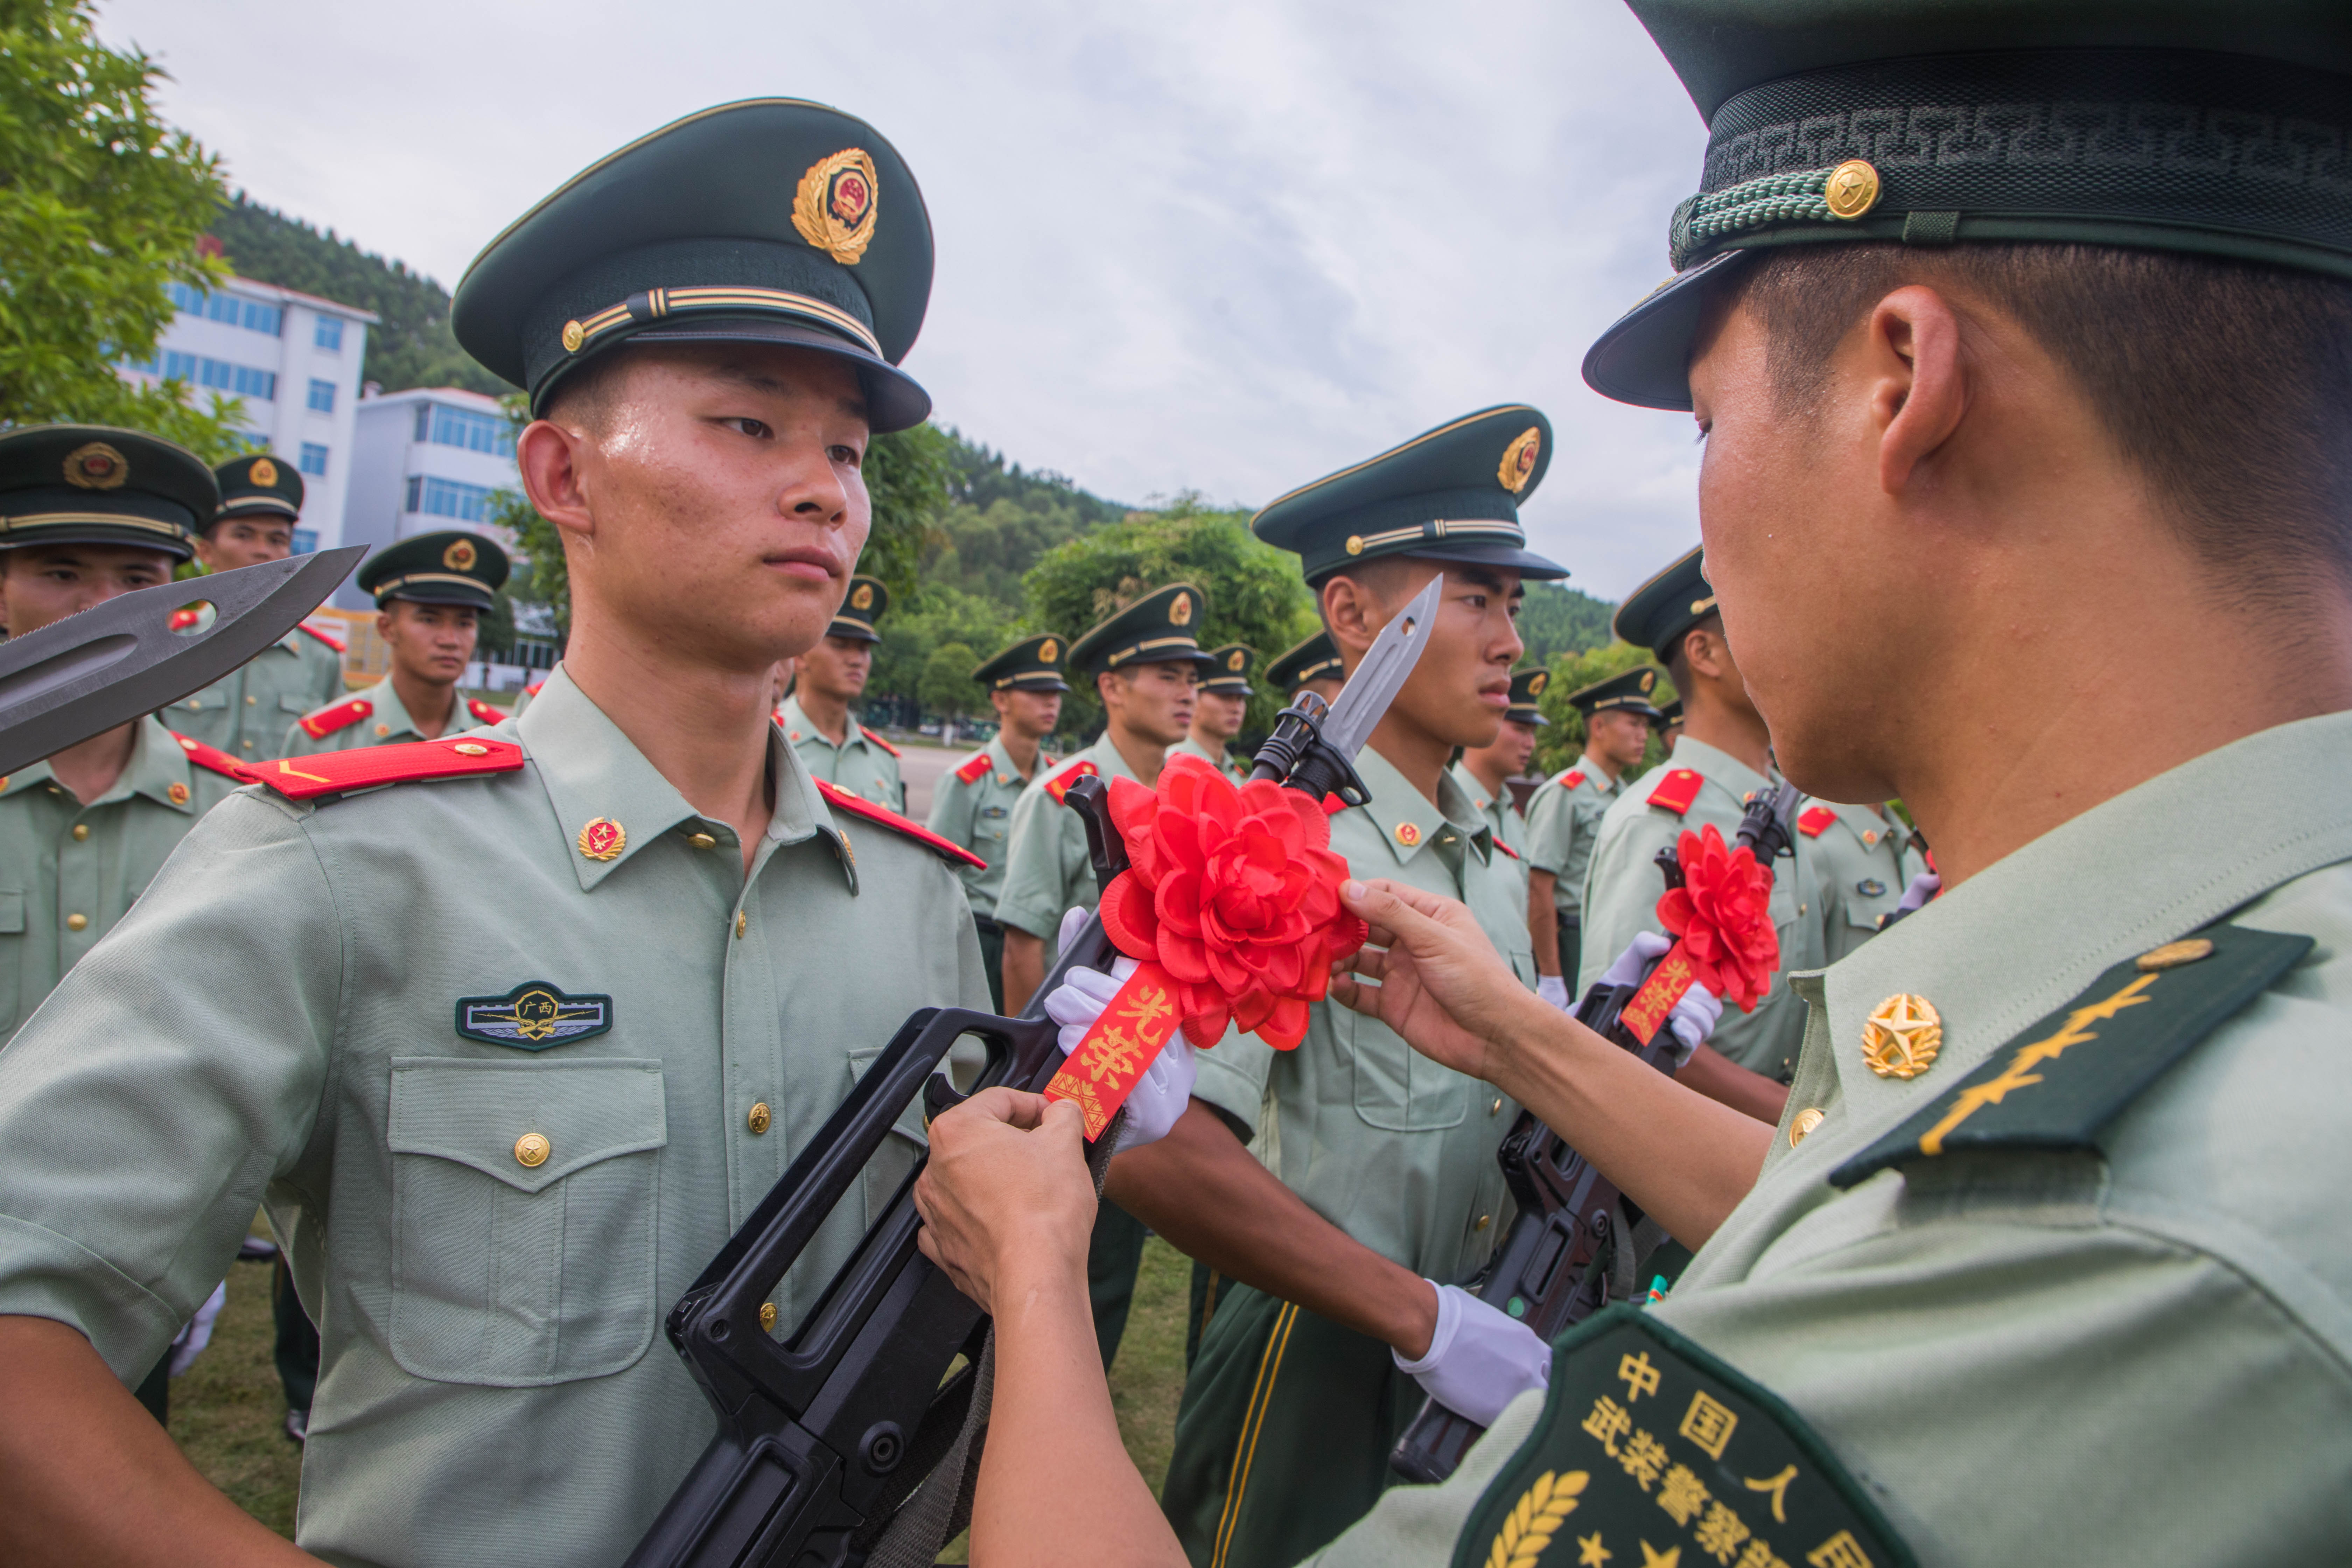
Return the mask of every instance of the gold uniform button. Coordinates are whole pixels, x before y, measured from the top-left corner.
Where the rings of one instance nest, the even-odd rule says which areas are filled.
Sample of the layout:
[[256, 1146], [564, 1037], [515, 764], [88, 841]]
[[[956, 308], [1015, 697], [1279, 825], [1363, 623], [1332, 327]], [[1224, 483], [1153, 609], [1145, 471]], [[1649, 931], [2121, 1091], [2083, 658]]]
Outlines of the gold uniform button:
[[247, 695], [244, 700], [247, 705], [257, 705], [257, 700], [255, 696]]
[[1491, 1221], [1491, 1215], [1481, 1214], [1476, 1219], [1474, 1226], [1474, 1231], [1482, 1232], [1488, 1226]]
[[762, 1331], [772, 1332], [777, 1320], [777, 1309], [772, 1302], [762, 1303], [760, 1311], [760, 1321]]
[[1799, 1112], [1790, 1124], [1788, 1134], [1790, 1148], [1796, 1147], [1825, 1120], [1825, 1112], [1818, 1107], [1810, 1107]]
[[87, 824], [76, 824], [72, 829], [72, 837], [76, 842], [87, 841], [90, 835], [90, 829]]
[[708, 833], [697, 832], [688, 836], [688, 842], [697, 848], [707, 849], [714, 847], [718, 842], [715, 837]]
[[89, 923], [87, 915], [77, 912], [68, 915], [66, 921], [68, 930], [78, 932], [86, 929]]
[[1490, 1116], [1498, 1115], [1503, 1104], [1503, 1099], [1499, 1096], [1494, 1099], [1490, 1106]]
[[457, 753], [468, 756], [483, 756], [488, 753], [488, 747], [474, 742], [460, 742], [455, 744], [452, 749]]
[[513, 1149], [514, 1156], [520, 1164], [527, 1168], [537, 1168], [546, 1162], [551, 1152], [551, 1145], [548, 1138], [539, 1132], [527, 1132], [518, 1139]]
[[752, 1135], [762, 1135], [769, 1129], [772, 1120], [771, 1108], [764, 1102], [758, 1102], [751, 1107], [747, 1117], [747, 1126]]
[[744, 936], [748, 921], [748, 911], [739, 910], [735, 922], [735, 935], [739, 940]]

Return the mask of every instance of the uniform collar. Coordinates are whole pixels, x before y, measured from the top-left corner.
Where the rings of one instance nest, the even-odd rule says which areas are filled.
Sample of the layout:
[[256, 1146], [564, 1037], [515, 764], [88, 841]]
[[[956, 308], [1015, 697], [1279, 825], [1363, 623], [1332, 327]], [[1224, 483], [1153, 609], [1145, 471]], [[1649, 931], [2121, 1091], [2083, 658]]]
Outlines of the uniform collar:
[[[415, 721], [398, 697], [391, 677], [388, 673], [384, 679], [358, 695], [372, 705], [373, 714], [359, 721], [372, 732], [376, 725], [387, 725], [386, 739], [402, 734], [422, 735]], [[451, 719], [446, 733], [454, 733], [466, 727], [468, 721], [462, 694], [454, 696]]]
[[[1613, 776], [1598, 763], [1586, 754], [1580, 753], [1570, 771], [1581, 772], [1587, 783], [1601, 795], [1613, 795], [1624, 787], [1622, 775]], [[1673, 763], [1671, 756], [1664, 765], [1671, 766]]]
[[[191, 768], [184, 752], [163, 723], [150, 715], [135, 721], [132, 753], [112, 786], [97, 800], [87, 804], [82, 809], [115, 803], [137, 794], [183, 816], [194, 816]], [[8, 795], [19, 795], [37, 785], [55, 783], [55, 773], [45, 758], [0, 779], [0, 789]], [[175, 799], [172, 792], [175, 784], [180, 792]]]
[[1726, 752], [1692, 738], [1686, 732], [1660, 770], [1659, 776], [1675, 768], [1687, 769], [1730, 791], [1738, 798], [1744, 800], [1752, 795], [1776, 787], [1774, 781]]
[[[779, 719], [789, 742], [795, 744], [813, 740], [831, 747], [835, 744], [809, 718], [794, 696], [788, 697], [779, 710]], [[866, 744], [863, 728], [853, 714], [847, 721], [845, 739], [835, 750], [845, 751], [854, 747], [863, 748]]]
[[[567, 837], [567, 847], [583, 891], [591, 890], [639, 850], [683, 823], [706, 821], [559, 666], [514, 726]], [[835, 841], [836, 858], [856, 888], [849, 856], [838, 852], [842, 837], [808, 773], [780, 729], [770, 725], [770, 773], [775, 783], [775, 805], [765, 837], [781, 846], [823, 833]], [[599, 817], [624, 829], [622, 850], [609, 860], [593, 860], [577, 851], [579, 835]]]
[[1868, 847], [1892, 840], [1898, 850], [1907, 834], [1905, 825], [1890, 812], [1883, 817], [1867, 805], [1841, 804], [1823, 801], [1817, 804], [1825, 805]]
[[[2211, 922], [2294, 878], [2352, 857], [2352, 819], [2342, 811], [2341, 781], [2352, 772], [2352, 712], [2279, 725], [2181, 765], [2072, 819], [1961, 884], [1799, 986], [1823, 1022], [1838, 1087], [1852, 1114], [1824, 1126], [1801, 1149], [1804, 1167], [1826, 1170], [1953, 1085], [2034, 1022], [2081, 993], [2103, 971]], [[1876, 1078], [1860, 1060], [1863, 1023], [1873, 1009], [1897, 992], [1927, 997], [1944, 1017], [1942, 1052], [1928, 1070], [1909, 1080]]]
[[1367, 810], [1400, 867], [1424, 851], [1443, 852], [1445, 832], [1456, 831], [1474, 845], [1482, 862], [1491, 858], [1491, 826], [1449, 769], [1440, 774], [1437, 803], [1429, 801], [1380, 752], [1369, 746], [1355, 758], [1356, 769], [1370, 795]]
[[[1019, 785], [1025, 783], [1018, 768], [1011, 760], [1009, 752], [1003, 743], [1001, 733], [992, 737], [983, 749], [991, 760], [991, 766], [997, 783], [1003, 785]], [[1044, 752], [1041, 746], [1038, 755], [1039, 772], [1043, 771]]]
[[1137, 783], [1141, 782], [1128, 764], [1107, 728], [1097, 741], [1077, 755], [1093, 763], [1100, 775], [1106, 778], [1125, 778]]

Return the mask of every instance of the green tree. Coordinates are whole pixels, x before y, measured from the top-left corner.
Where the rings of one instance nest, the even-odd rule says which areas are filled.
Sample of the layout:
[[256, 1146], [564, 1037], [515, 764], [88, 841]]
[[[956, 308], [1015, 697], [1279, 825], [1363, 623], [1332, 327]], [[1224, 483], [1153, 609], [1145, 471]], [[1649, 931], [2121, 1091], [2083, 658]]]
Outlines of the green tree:
[[[1124, 521], [1081, 534], [1049, 552], [1025, 576], [1028, 629], [1055, 629], [1074, 638], [1146, 592], [1174, 582], [1190, 582], [1203, 590], [1208, 602], [1205, 620], [1194, 629], [1203, 647], [1240, 641], [1272, 658], [1309, 634], [1318, 624], [1312, 596], [1300, 577], [1297, 557], [1258, 542], [1247, 530], [1247, 509], [1213, 509], [1188, 492], [1159, 510], [1130, 513]], [[1089, 723], [1098, 706], [1087, 683], [1076, 681], [1064, 727], [1074, 731]], [[1276, 693], [1263, 689], [1251, 705], [1247, 727], [1267, 728], [1279, 706]]]
[[981, 689], [971, 678], [971, 671], [980, 658], [967, 644], [950, 641], [934, 648], [925, 662], [918, 696], [927, 711], [961, 719], [973, 712], [979, 706]]
[[179, 441], [215, 462], [245, 449], [242, 403], [213, 395], [203, 408], [191, 405], [184, 381], [135, 386], [116, 374], [117, 363], [151, 362], [173, 312], [166, 284], [208, 288], [223, 276], [219, 263], [198, 255], [198, 241], [224, 198], [217, 160], [186, 134], [164, 124], [151, 98], [163, 72], [142, 52], [109, 50], [97, 40], [88, 7], [72, 0], [6, 0], [0, 4], [0, 423], [90, 422], [132, 426]]
[[[1551, 724], [1539, 730], [1535, 771], [1547, 776], [1569, 766], [1582, 752], [1587, 734], [1582, 717], [1567, 700], [1570, 693], [1627, 669], [1657, 665], [1649, 650], [1620, 641], [1580, 653], [1557, 655], [1548, 664], [1552, 676], [1538, 704]], [[1664, 755], [1662, 744], [1654, 733], [1643, 763], [1627, 774], [1628, 781], [1653, 767]], [[1673, 684], [1662, 668], [1651, 700], [1660, 708], [1675, 699]]]
[[1574, 654], [1602, 647], [1612, 639], [1612, 621], [1617, 605], [1555, 583], [1528, 583], [1517, 626], [1526, 647], [1523, 664], [1548, 664], [1560, 654]]

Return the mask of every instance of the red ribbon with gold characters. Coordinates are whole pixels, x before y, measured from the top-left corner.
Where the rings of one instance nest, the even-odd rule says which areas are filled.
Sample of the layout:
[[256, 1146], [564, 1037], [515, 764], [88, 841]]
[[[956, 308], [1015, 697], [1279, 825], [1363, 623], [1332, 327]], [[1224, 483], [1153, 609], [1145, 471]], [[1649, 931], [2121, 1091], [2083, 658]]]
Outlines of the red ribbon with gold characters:
[[1718, 998], [1750, 1013], [1767, 993], [1780, 960], [1777, 932], [1769, 910], [1774, 879], [1746, 845], [1727, 847], [1717, 829], [1710, 825], [1699, 832], [1682, 832], [1676, 847], [1684, 885], [1668, 890], [1656, 906], [1660, 921], [1677, 939], [1620, 1014], [1622, 1023], [1645, 1047], [1692, 984], [1703, 984]]
[[1196, 1048], [1213, 1046], [1232, 1026], [1252, 1033], [1281, 1050], [1294, 1048], [1305, 1037], [1309, 1005], [1325, 998], [1332, 961], [1353, 953], [1366, 939], [1366, 928], [1339, 900], [1348, 863], [1329, 848], [1329, 824], [1321, 803], [1306, 793], [1259, 780], [1239, 785], [1202, 760], [1184, 754], [1169, 761], [1155, 790], [1118, 778], [1109, 784], [1109, 810], [1129, 863], [1103, 893], [1100, 913], [1111, 942], [1139, 964], [1053, 1079], [1045, 1096], [1076, 1101], [1087, 1115], [1087, 1137], [1097, 1138], [1177, 1027]]

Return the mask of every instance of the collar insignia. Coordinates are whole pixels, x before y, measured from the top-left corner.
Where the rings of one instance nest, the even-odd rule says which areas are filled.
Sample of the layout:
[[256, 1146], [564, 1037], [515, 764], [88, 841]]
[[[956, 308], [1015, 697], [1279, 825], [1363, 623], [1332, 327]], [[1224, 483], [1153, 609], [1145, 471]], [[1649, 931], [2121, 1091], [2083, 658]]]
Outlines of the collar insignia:
[[469, 1039], [532, 1051], [607, 1032], [612, 1026], [614, 1008], [610, 995], [569, 995], [546, 982], [527, 982], [501, 996], [464, 996], [456, 1003], [456, 1033]]

